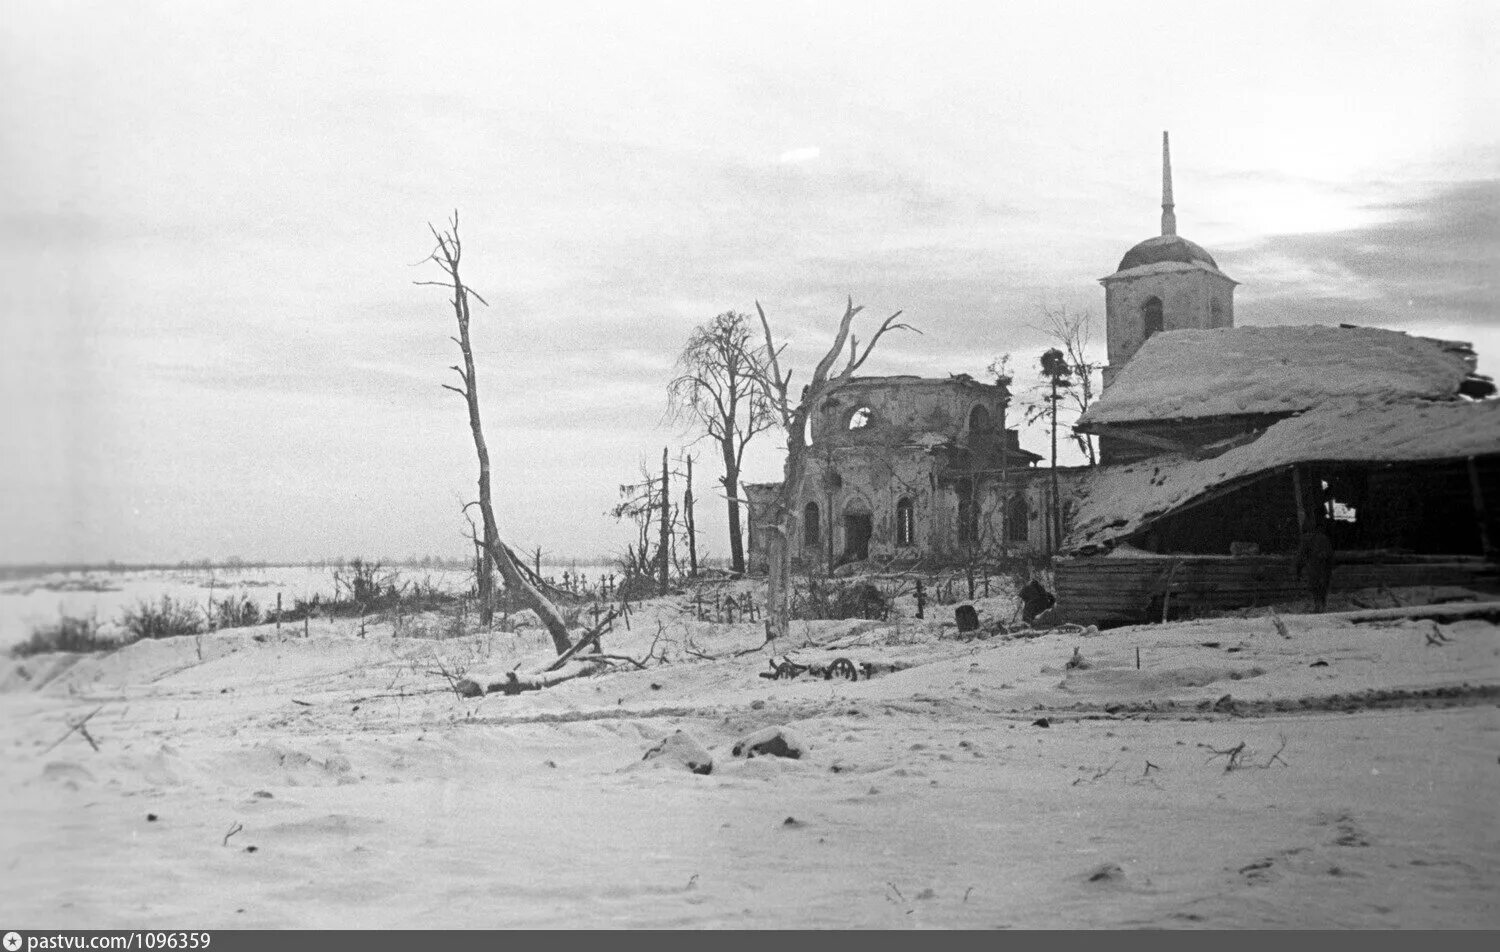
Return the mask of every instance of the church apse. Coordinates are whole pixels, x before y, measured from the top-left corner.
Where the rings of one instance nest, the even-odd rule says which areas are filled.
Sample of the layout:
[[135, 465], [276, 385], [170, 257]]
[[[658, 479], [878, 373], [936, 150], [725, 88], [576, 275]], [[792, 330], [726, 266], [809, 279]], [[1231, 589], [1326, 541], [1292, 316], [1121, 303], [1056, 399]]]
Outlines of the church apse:
[[[793, 501], [792, 554], [804, 569], [831, 571], [842, 565], [866, 560], [938, 563], [960, 561], [976, 555], [1016, 554], [1042, 549], [1041, 514], [1045, 509], [1045, 484], [1034, 465], [1041, 457], [1020, 449], [1016, 432], [1006, 427], [1009, 395], [1004, 388], [956, 375], [944, 378], [905, 376], [855, 378], [818, 407], [813, 416], [804, 472]], [[776, 483], [749, 492], [761, 526], [755, 537], [764, 540], [765, 505], [754, 506], [756, 498], [769, 502]], [[1005, 519], [1018, 513], [1039, 524], [1006, 528]], [[752, 544], [752, 565], [764, 557]]]

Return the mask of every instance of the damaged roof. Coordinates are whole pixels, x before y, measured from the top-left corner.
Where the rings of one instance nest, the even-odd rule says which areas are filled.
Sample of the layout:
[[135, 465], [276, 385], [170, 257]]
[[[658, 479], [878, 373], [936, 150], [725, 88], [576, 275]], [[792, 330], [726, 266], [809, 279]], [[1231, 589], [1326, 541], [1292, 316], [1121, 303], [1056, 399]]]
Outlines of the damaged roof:
[[1473, 402], [1464, 401], [1348, 402], [1323, 407], [1274, 423], [1254, 442], [1234, 448], [1210, 460], [1171, 455], [1124, 466], [1097, 467], [1082, 483], [1070, 533], [1063, 543], [1064, 552], [1088, 555], [1143, 530], [1157, 520], [1209, 495], [1295, 463], [1334, 462], [1396, 463], [1429, 461], [1500, 454], [1500, 400]]
[[1487, 379], [1476, 375], [1477, 358], [1470, 344], [1419, 337], [1392, 330], [1347, 326], [1301, 325], [1172, 330], [1154, 334], [1120, 371], [1108, 388], [1079, 420], [1077, 428], [1086, 432], [1096, 425], [1230, 416], [1297, 413], [1332, 401], [1367, 398], [1453, 399], [1462, 391], [1476, 396], [1494, 392]]

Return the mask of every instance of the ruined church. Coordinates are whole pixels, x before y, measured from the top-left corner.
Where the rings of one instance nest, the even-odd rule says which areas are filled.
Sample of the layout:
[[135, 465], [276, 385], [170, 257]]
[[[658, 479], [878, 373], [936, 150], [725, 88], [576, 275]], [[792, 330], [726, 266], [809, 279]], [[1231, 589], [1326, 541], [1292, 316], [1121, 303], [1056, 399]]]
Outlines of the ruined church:
[[[1422, 584], [1493, 584], [1500, 541], [1500, 404], [1470, 345], [1377, 328], [1342, 325], [1235, 326], [1234, 282], [1206, 249], [1177, 234], [1169, 145], [1163, 133], [1161, 233], [1134, 245], [1101, 283], [1105, 289], [1107, 357], [1101, 394], [1075, 426], [1099, 440], [1100, 466], [1052, 469], [1021, 447], [1007, 421], [1010, 398], [1004, 387], [958, 376], [854, 378], [814, 412], [807, 470], [794, 498], [792, 553], [803, 567], [828, 569], [865, 560], [931, 565], [1029, 555], [1054, 555], [1059, 604], [1080, 621], [1115, 623], [1270, 602], [1299, 594], [1291, 557], [1300, 535], [1313, 527], [1330, 536], [1339, 556], [1334, 588]], [[780, 484], [749, 485], [752, 565], [764, 563], [765, 521]]]
[[[939, 378], [904, 376], [854, 378], [813, 414], [808, 468], [797, 496], [791, 549], [800, 565], [831, 570], [843, 564], [870, 559], [949, 564], [974, 558], [1052, 554], [1059, 550], [1072, 514], [1072, 488], [1083, 469], [1060, 468], [1058, 505], [1052, 506], [1051, 468], [1038, 467], [1043, 457], [1020, 448], [1017, 431], [1007, 424], [1012, 395], [1005, 386], [977, 381], [963, 374]], [[1210, 253], [1176, 234], [1169, 150], [1164, 136], [1162, 233], [1130, 248], [1113, 274], [1100, 280], [1106, 291], [1106, 330], [1109, 364], [1103, 372], [1105, 386], [1149, 337], [1162, 330], [1233, 326], [1233, 281], [1221, 272]], [[780, 483], [746, 485], [751, 510], [749, 547], [752, 569], [765, 564], [764, 521]]]

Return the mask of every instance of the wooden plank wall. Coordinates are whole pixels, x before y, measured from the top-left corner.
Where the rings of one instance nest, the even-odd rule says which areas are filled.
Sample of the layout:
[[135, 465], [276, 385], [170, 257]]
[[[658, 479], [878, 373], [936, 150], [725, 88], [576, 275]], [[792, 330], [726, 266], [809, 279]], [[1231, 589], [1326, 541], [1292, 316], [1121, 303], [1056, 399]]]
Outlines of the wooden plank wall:
[[[1053, 569], [1058, 607], [1067, 620], [1085, 624], [1118, 624], [1160, 620], [1163, 594], [1170, 590], [1169, 617], [1196, 617], [1210, 612], [1290, 602], [1306, 598], [1308, 592], [1292, 572], [1292, 559], [1287, 556], [1217, 557], [1185, 556], [1178, 558], [1135, 559], [1112, 557], [1058, 559]], [[1331, 589], [1338, 591], [1395, 586], [1497, 584], [1500, 580], [1500, 567], [1478, 558], [1455, 557], [1450, 559], [1419, 557], [1409, 560], [1349, 560], [1335, 565]]]

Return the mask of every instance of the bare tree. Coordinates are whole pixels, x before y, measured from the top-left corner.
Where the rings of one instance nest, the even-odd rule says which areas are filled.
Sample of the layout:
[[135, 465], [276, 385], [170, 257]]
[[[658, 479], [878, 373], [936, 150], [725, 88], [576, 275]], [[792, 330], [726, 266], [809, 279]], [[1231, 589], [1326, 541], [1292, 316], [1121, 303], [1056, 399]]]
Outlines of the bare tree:
[[[489, 450], [482, 429], [477, 378], [470, 337], [470, 298], [488, 306], [484, 299], [465, 284], [459, 275], [462, 254], [458, 214], [456, 210], [446, 230], [441, 232], [428, 223], [437, 245], [428, 256], [447, 275], [444, 281], [419, 281], [414, 283], [450, 288], [453, 296], [451, 300], [459, 330], [458, 336], [450, 338], [460, 347], [464, 364], [450, 367], [461, 377], [462, 386], [441, 385], [465, 398], [471, 431], [479, 463], [478, 502], [482, 520], [484, 550], [510, 590], [535, 611], [549, 631], [560, 655], [573, 646], [566, 623], [555, 606], [523, 576], [499, 536], [492, 503]], [[493, 609], [488, 596], [488, 570], [480, 573], [483, 622], [489, 625]]]
[[[794, 403], [790, 395], [791, 370], [782, 371], [779, 358], [785, 344], [777, 346], [766, 314], [757, 300], [756, 305], [765, 338], [765, 360], [754, 377], [777, 419], [787, 433], [787, 451], [783, 481], [767, 525], [768, 589], [765, 615], [768, 641], [785, 637], [790, 630], [790, 535], [795, 496], [804, 475], [809, 423], [812, 413], [841, 388], [866, 361], [882, 336], [891, 329], [917, 330], [913, 326], [895, 322], [902, 312], [898, 311], [885, 319], [862, 350], [857, 337], [850, 332], [854, 318], [864, 307], [854, 305], [850, 297], [831, 346], [817, 364], [811, 378]], [[842, 370], [830, 376], [848, 342], [848, 358]]]
[[635, 544], [627, 544], [625, 557], [621, 567], [627, 576], [647, 576], [652, 574], [657, 561], [657, 555], [651, 541], [652, 530], [656, 525], [661, 496], [658, 477], [651, 474], [642, 464], [641, 482], [619, 485], [620, 502], [610, 510], [610, 515], [617, 520], [628, 520], [635, 525], [637, 538]]
[[739, 476], [746, 446], [755, 435], [778, 424], [764, 391], [755, 384], [763, 370], [764, 357], [754, 343], [748, 315], [727, 311], [693, 330], [677, 361], [678, 375], [669, 383], [668, 396], [672, 414], [679, 419], [691, 419], [719, 446], [724, 474], [721, 478], [727, 500], [732, 571], [739, 573], [746, 571], [739, 501]]
[[656, 577], [658, 591], [665, 591], [665, 572], [672, 563], [671, 549], [675, 548], [677, 530], [680, 524], [681, 507], [671, 505], [669, 490], [670, 471], [665, 467], [667, 456], [664, 448], [664, 467], [661, 473], [653, 473], [642, 461], [640, 482], [619, 485], [620, 502], [609, 511], [616, 520], [628, 520], [635, 525], [637, 537], [635, 544], [628, 544], [622, 567], [628, 576]]
[[[1092, 361], [1089, 356], [1092, 315], [1086, 311], [1073, 311], [1064, 306], [1045, 306], [1041, 308], [1043, 320], [1032, 328], [1047, 334], [1061, 347], [1071, 382], [1063, 396], [1063, 402], [1079, 415], [1089, 408], [1095, 395], [1094, 384], [1095, 374], [1102, 370], [1103, 364]], [[1097, 448], [1093, 436], [1073, 431], [1072, 438], [1091, 466], [1097, 465]]]
[[1046, 399], [1047, 414], [1050, 418], [1051, 442], [1051, 472], [1050, 489], [1052, 514], [1047, 524], [1048, 554], [1052, 554], [1061, 540], [1060, 501], [1059, 481], [1057, 469], [1058, 461], [1057, 437], [1058, 423], [1058, 404], [1062, 398], [1060, 393], [1071, 387], [1070, 368], [1065, 355], [1058, 348], [1050, 348], [1041, 355], [1040, 364], [1042, 375], [1050, 383], [1050, 394]]

